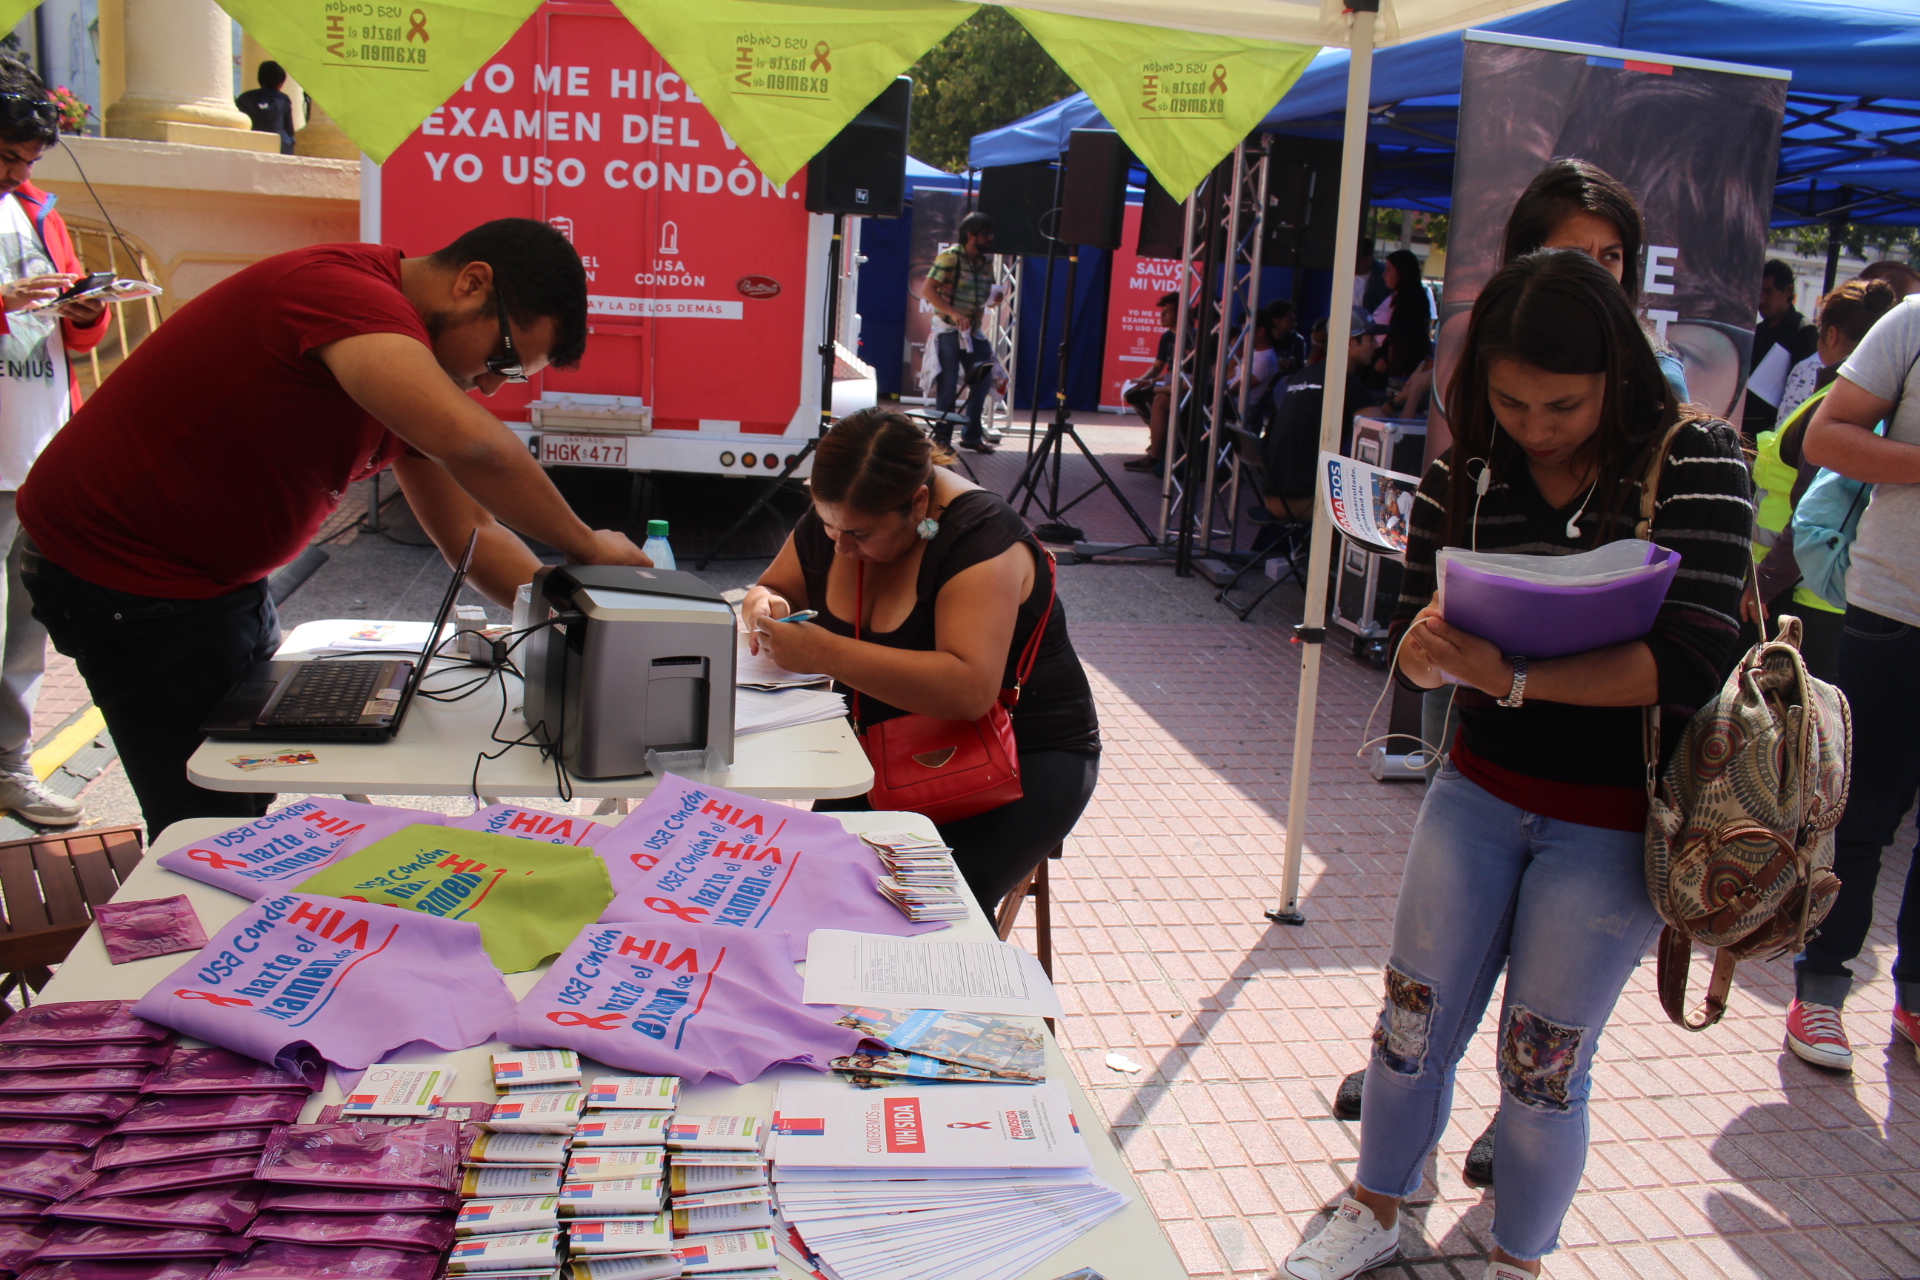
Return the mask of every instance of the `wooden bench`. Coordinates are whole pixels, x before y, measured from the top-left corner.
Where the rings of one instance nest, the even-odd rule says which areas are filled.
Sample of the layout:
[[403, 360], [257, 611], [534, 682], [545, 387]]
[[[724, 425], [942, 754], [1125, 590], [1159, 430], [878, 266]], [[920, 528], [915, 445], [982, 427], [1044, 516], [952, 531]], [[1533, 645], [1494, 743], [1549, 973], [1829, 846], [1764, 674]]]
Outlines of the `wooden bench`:
[[4, 898], [4, 915], [0, 923], [0, 1023], [16, 1011], [6, 1002], [17, 993], [24, 1008], [51, 977], [51, 966], [62, 962], [92, 922], [92, 905], [107, 902], [142, 859], [141, 827], [132, 825], [63, 833], [49, 833], [0, 844], [0, 898]]

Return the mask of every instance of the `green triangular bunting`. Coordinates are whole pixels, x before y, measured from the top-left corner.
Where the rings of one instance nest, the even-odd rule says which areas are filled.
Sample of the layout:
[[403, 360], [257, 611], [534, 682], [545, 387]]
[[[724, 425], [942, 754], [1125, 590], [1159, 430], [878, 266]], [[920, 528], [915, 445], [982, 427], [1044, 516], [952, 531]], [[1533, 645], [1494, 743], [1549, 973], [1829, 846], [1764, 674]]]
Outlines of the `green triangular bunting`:
[[1181, 200], [1275, 105], [1307, 67], [1319, 48], [1019, 9], [1009, 9], [1090, 98], [1170, 195]]
[[393, 4], [343, 4], [336, 0], [222, 0], [222, 7], [288, 70], [364, 152], [381, 162], [516, 33], [537, 7], [540, 0], [398, 0]]
[[703, 100], [705, 106], [768, 178], [786, 182], [899, 75], [978, 7], [955, 0], [839, 0], [831, 5], [770, 0], [614, 0], [617, 5]]

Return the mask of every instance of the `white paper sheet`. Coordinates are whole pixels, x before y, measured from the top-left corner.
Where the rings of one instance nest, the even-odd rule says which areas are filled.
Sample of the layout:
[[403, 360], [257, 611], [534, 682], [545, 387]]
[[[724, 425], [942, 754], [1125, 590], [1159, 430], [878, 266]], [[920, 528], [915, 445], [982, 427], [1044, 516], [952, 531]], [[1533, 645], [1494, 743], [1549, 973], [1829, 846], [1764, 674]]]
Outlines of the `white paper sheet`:
[[1048, 1017], [1063, 1016], [1059, 999], [1037, 960], [1020, 948], [1004, 942], [947, 939], [937, 937], [905, 938], [827, 929], [810, 934], [803, 994], [807, 1003], [923, 1008]]
[[756, 655], [750, 652], [747, 635], [743, 632], [737, 635], [736, 685], [772, 689], [824, 683], [830, 678], [825, 675], [791, 672], [778, 665], [766, 650]]

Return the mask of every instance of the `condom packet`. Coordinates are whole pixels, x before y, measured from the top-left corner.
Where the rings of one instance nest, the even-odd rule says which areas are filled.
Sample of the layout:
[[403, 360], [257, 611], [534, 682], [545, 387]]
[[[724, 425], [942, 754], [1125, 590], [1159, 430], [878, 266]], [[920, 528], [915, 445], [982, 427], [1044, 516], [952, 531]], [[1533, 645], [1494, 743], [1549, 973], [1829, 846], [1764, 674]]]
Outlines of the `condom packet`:
[[257, 1239], [336, 1247], [375, 1247], [441, 1253], [454, 1239], [453, 1217], [445, 1214], [309, 1215], [295, 1212], [264, 1211], [246, 1233]]
[[245, 1250], [250, 1243], [245, 1236], [190, 1228], [152, 1229], [109, 1223], [57, 1223], [35, 1260], [98, 1259], [185, 1257], [221, 1258]]
[[271, 1138], [259, 1162], [258, 1176], [267, 1181], [378, 1190], [413, 1187], [449, 1192], [459, 1186], [459, 1160], [464, 1138], [461, 1124], [445, 1120], [420, 1122], [406, 1126], [377, 1126], [348, 1123], [289, 1126]]
[[177, 1047], [161, 1069], [155, 1072], [143, 1086], [142, 1093], [168, 1095], [284, 1092], [306, 1094], [317, 1091], [324, 1085], [326, 1064], [309, 1046], [300, 1046], [295, 1070], [286, 1070], [220, 1047]]
[[11, 1149], [0, 1152], [0, 1194], [39, 1197], [57, 1201], [79, 1190], [93, 1180], [89, 1152], [68, 1149], [50, 1149], [44, 1150]]
[[36, 1224], [20, 1223], [0, 1223], [0, 1272], [12, 1273], [20, 1269], [37, 1254], [54, 1230], [54, 1223], [45, 1222]]
[[35, 1263], [30, 1270], [21, 1273], [19, 1280], [207, 1280], [215, 1264], [211, 1259], [186, 1258], [121, 1261], [70, 1259]]
[[51, 1202], [41, 1197], [0, 1195], [0, 1223], [35, 1222], [42, 1218]]
[[77, 1194], [78, 1199], [144, 1194], [251, 1180], [258, 1158], [248, 1154], [206, 1157], [169, 1163], [128, 1167], [100, 1174], [96, 1181]]
[[378, 1192], [309, 1188], [293, 1184], [270, 1184], [262, 1209], [318, 1214], [444, 1213], [457, 1210], [461, 1203], [456, 1193], [424, 1189], [403, 1189]]
[[208, 939], [189, 898], [183, 894], [165, 898], [100, 904], [92, 910], [110, 961], [117, 965], [140, 959], [200, 949]]
[[255, 1216], [264, 1190], [258, 1182], [210, 1185], [148, 1195], [107, 1197], [63, 1202], [48, 1211], [51, 1217], [152, 1227], [185, 1227], [228, 1232], [240, 1232]]
[[117, 1126], [116, 1134], [194, 1132], [235, 1128], [246, 1129], [291, 1123], [297, 1119], [306, 1102], [306, 1095], [282, 1093], [234, 1094], [218, 1095], [145, 1095]]
[[104, 1124], [88, 1124], [62, 1120], [47, 1120], [43, 1121], [4, 1119], [0, 1121], [0, 1148], [65, 1148], [89, 1150], [101, 1143], [111, 1131], [111, 1126]]
[[75, 1069], [68, 1071], [0, 1071], [0, 1094], [64, 1093], [69, 1092], [138, 1093], [152, 1071], [151, 1067], [142, 1064]]
[[256, 1160], [273, 1130], [268, 1127], [178, 1133], [136, 1134], [112, 1134], [94, 1152], [93, 1167], [98, 1171], [224, 1156], [248, 1156]]
[[109, 1000], [53, 1002], [33, 1005], [0, 1023], [0, 1044], [143, 1043], [172, 1040], [173, 1031], [132, 1014], [134, 1002]]
[[0, 1095], [0, 1120], [50, 1121], [55, 1120], [92, 1124], [112, 1123], [128, 1114], [136, 1105], [137, 1095], [110, 1093], [70, 1093], [61, 1094]]
[[171, 1037], [166, 1040], [138, 1043], [0, 1044], [0, 1071], [46, 1071], [144, 1065], [155, 1066], [166, 1062], [176, 1048]]
[[212, 1274], [209, 1280], [434, 1280], [441, 1264], [437, 1253], [366, 1247], [340, 1248], [309, 1245], [265, 1239], [257, 1243], [245, 1256], [226, 1260]]

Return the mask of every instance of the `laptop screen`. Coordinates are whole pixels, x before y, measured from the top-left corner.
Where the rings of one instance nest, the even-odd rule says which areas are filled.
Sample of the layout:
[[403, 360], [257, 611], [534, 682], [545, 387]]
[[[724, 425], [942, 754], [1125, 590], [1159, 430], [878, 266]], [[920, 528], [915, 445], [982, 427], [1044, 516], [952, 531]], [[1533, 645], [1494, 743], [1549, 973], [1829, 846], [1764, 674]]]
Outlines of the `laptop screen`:
[[403, 689], [401, 698], [395, 712], [393, 725], [397, 729], [420, 685], [428, 669], [435, 651], [441, 644], [445, 627], [468, 574], [477, 544], [478, 532], [477, 527], [472, 534], [450, 581], [424, 643], [423, 648]]

